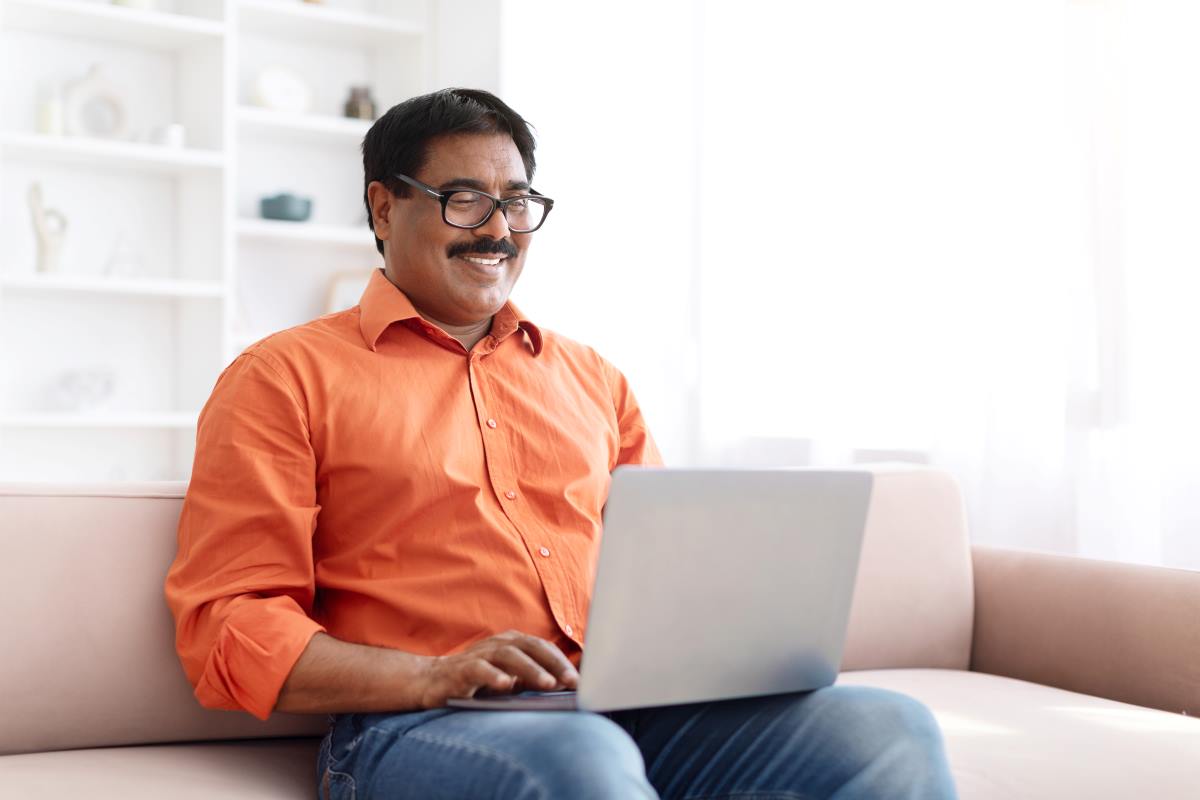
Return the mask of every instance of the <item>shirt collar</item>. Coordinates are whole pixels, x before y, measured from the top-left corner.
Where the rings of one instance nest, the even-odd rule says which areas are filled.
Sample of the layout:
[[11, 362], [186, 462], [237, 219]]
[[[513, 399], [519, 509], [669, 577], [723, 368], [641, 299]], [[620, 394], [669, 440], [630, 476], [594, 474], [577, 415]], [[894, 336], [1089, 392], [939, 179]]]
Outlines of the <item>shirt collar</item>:
[[[388, 280], [382, 269], [376, 268], [373, 272], [360, 300], [360, 329], [365, 342], [371, 350], [375, 351], [378, 340], [384, 331], [393, 323], [414, 318], [421, 319], [419, 314], [405, 293]], [[491, 336], [500, 341], [519, 329], [525, 332], [532, 346], [533, 356], [539, 355], [542, 349], [542, 335], [539, 328], [522, 314], [514, 304], [507, 302], [493, 317]]]

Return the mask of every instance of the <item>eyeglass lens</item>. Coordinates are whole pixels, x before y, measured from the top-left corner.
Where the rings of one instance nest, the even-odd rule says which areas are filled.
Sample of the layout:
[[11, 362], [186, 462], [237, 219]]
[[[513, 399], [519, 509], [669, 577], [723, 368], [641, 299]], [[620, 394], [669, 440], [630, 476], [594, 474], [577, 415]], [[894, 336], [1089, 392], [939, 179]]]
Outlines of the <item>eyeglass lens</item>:
[[[491, 199], [478, 193], [469, 191], [458, 191], [450, 195], [445, 206], [446, 220], [452, 224], [470, 227], [478, 224], [485, 219], [494, 206]], [[546, 213], [546, 205], [537, 197], [526, 197], [507, 205], [503, 209], [508, 226], [515, 231], [529, 231], [538, 227]]]

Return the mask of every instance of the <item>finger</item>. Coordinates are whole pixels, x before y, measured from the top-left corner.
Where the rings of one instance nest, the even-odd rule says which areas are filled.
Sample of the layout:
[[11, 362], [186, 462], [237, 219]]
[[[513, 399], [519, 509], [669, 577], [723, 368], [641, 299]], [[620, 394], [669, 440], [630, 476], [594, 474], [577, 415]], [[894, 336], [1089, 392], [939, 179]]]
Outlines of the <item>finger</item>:
[[538, 689], [547, 690], [553, 687], [557, 682], [554, 676], [548, 671], [543, 668], [532, 658], [517, 646], [506, 644], [498, 647], [488, 656], [491, 663], [502, 669], [509, 674], [514, 675], [527, 686]]
[[511, 692], [517, 680], [516, 676], [496, 666], [482, 658], [472, 658], [460, 672], [460, 685], [457, 687], [460, 693], [455, 696], [473, 697], [478, 690], [484, 688], [497, 693], [506, 693]]
[[554, 677], [556, 681], [570, 688], [574, 688], [577, 684], [579, 676], [577, 670], [557, 646], [550, 642], [535, 636], [522, 634], [520, 638], [513, 640], [512, 644], [526, 653]]

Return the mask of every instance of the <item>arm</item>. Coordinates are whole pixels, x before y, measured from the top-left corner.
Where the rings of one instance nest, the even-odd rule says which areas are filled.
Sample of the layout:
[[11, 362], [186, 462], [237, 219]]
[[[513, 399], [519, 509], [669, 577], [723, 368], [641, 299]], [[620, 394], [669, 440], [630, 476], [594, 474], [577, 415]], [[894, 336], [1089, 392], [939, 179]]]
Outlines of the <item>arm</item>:
[[448, 697], [470, 697], [483, 688], [499, 693], [527, 688], [545, 690], [576, 687], [579, 674], [556, 646], [542, 639], [511, 631], [478, 642], [460, 653], [439, 657], [421, 656], [396, 650], [348, 643], [323, 633], [316, 633], [284, 683], [275, 711], [318, 713], [394, 711], [444, 706]]
[[194, 464], [179, 522], [177, 555], [166, 577], [164, 592], [176, 624], [176, 649], [199, 704], [209, 708], [244, 710], [263, 720], [268, 718], [285, 677], [312, 637], [325, 629], [311, 617], [315, 588], [312, 542], [318, 515], [315, 480], [316, 462], [308, 434], [308, 417], [302, 396], [278, 367], [263, 356], [249, 353], [239, 356], [221, 374], [199, 418]]
[[973, 548], [976, 611], [971, 669], [1006, 676], [1143, 706], [1200, 716], [1200, 572], [977, 546]]
[[601, 357], [600, 365], [611, 394], [620, 438], [620, 445], [615, 463], [611, 465], [610, 471], [623, 464], [663, 466], [663, 459], [649, 431], [634, 395], [624, 375]]
[[274, 710], [284, 712], [317, 713], [370, 712], [416, 708], [420, 706], [420, 691], [418, 686], [431, 666], [432, 658], [395, 650], [346, 642], [319, 631], [313, 637], [289, 674], [280, 692]]

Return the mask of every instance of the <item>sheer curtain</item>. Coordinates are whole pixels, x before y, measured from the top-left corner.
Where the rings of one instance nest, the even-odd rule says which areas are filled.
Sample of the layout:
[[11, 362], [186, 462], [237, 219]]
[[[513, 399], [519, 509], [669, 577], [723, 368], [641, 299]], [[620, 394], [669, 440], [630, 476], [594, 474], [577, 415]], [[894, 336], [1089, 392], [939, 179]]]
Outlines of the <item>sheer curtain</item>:
[[594, 344], [628, 373], [671, 463], [845, 464], [891, 457], [950, 469], [964, 487], [974, 541], [1200, 569], [1200, 449], [1197, 304], [1200, 106], [1196, 101], [1200, 56], [1191, 42], [1200, 14], [1184, 2], [958, 2], [606, 3], [602, 15], [548, 2], [521, 0], [504, 4], [504, 92], [538, 126], [544, 148], [538, 185], [560, 199], [563, 225], [539, 241], [520, 291], [559, 330]]

